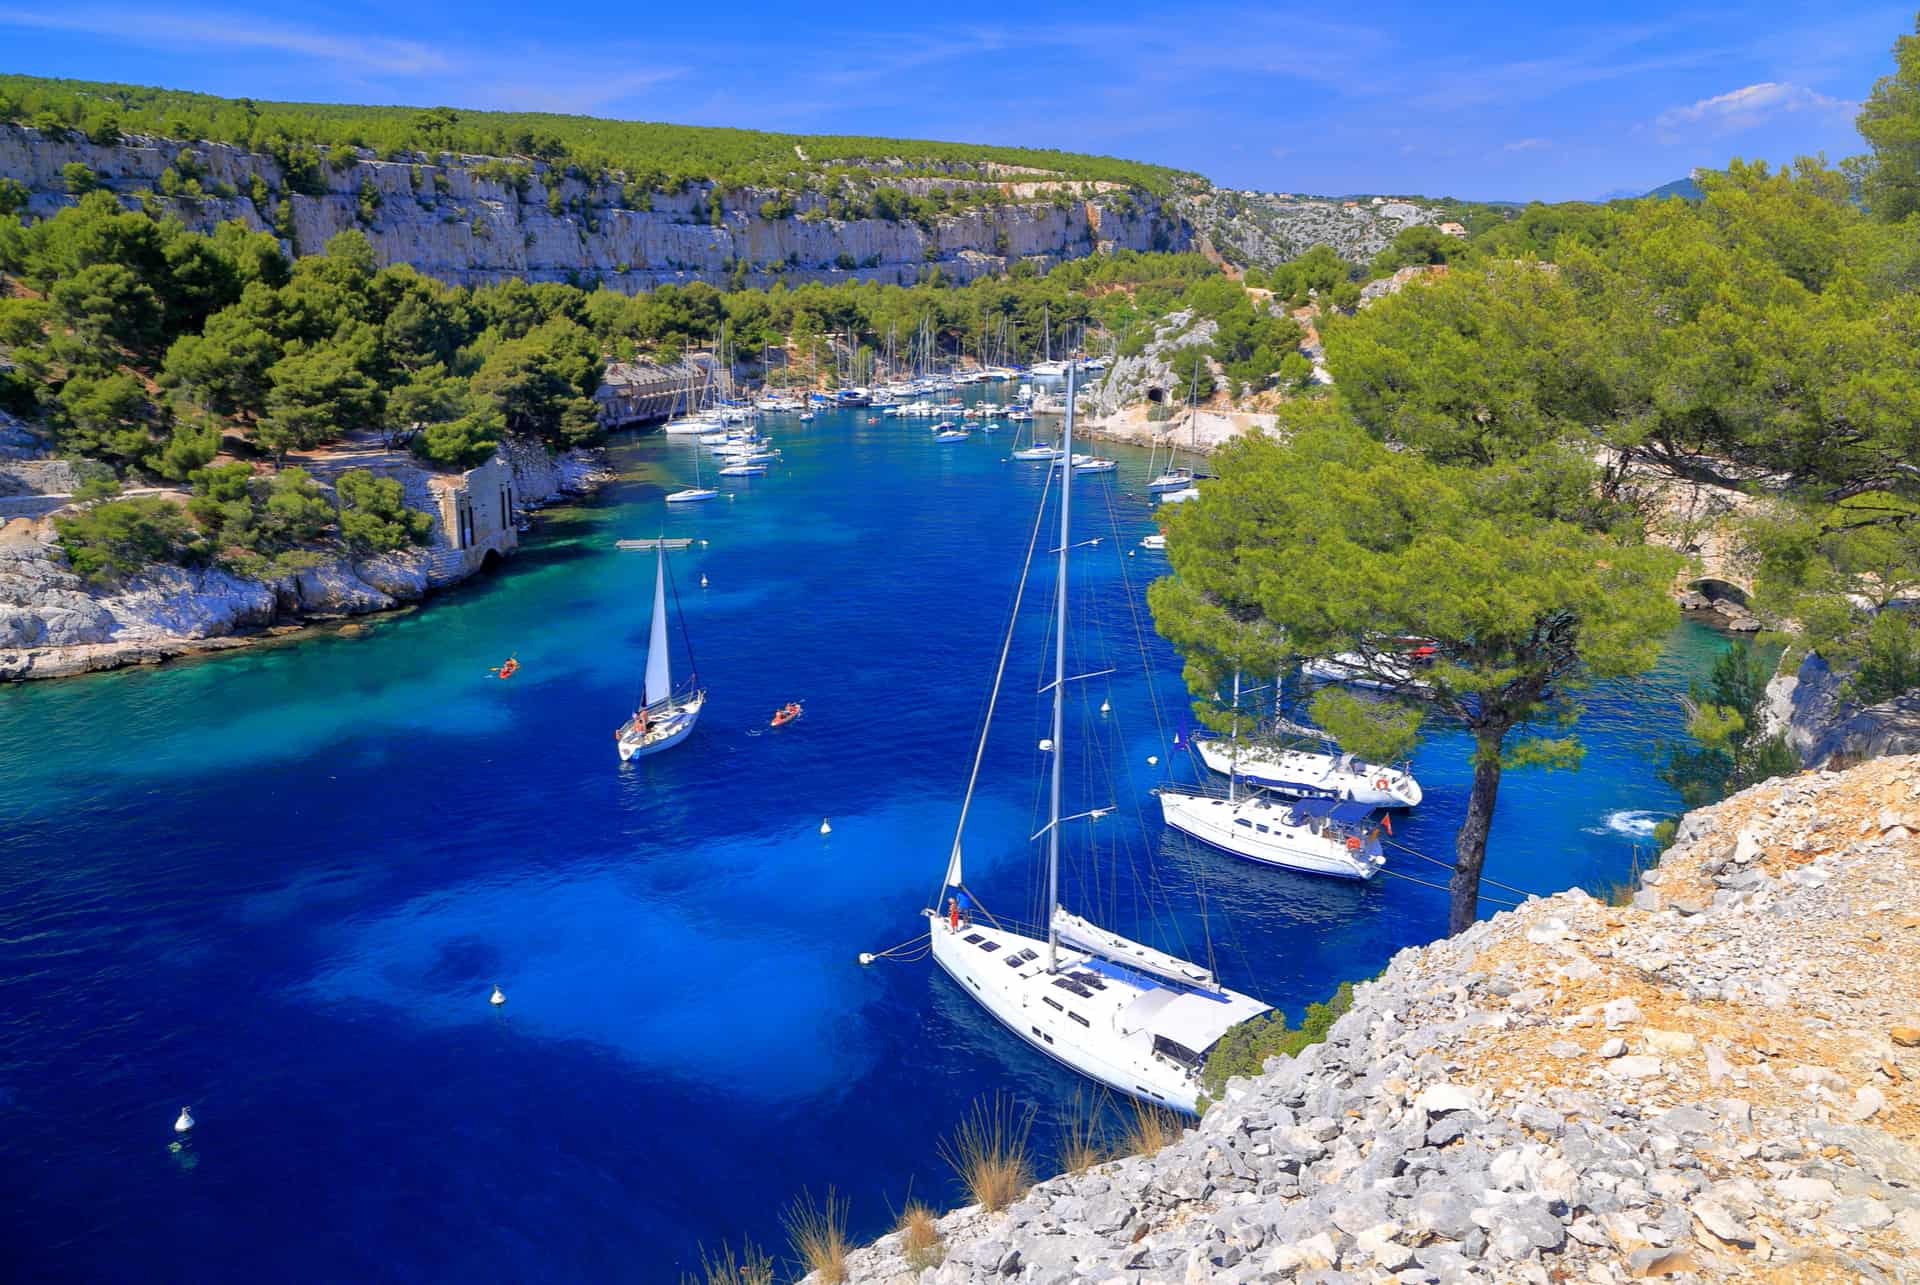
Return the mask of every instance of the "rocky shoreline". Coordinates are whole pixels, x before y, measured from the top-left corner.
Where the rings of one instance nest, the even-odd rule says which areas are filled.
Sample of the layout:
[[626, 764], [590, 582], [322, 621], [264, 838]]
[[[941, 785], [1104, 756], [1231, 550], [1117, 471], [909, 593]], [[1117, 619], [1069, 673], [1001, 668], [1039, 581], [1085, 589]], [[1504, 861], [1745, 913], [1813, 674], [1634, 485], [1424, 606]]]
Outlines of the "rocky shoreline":
[[1912, 1279], [1920, 1240], [1920, 917], [1913, 896], [1920, 868], [1920, 759], [1905, 757], [1771, 781], [1685, 817], [1675, 845], [1623, 907], [1572, 890], [1493, 917], [1455, 938], [1400, 952], [1380, 978], [1362, 985], [1324, 1043], [1269, 1062], [1259, 1078], [1234, 1080], [1197, 1126], [1165, 1149], [1042, 1182], [999, 1215], [968, 1207], [940, 1218], [936, 1266], [911, 1267], [896, 1233], [850, 1255], [848, 1279], [859, 1282], [1336, 1282], [1894, 1281]]
[[[287, 639], [313, 625], [409, 608], [440, 589], [469, 578], [480, 566], [433, 544], [362, 559], [342, 554], [308, 570], [267, 580], [248, 579], [216, 567], [186, 568], [156, 564], [107, 591], [89, 585], [70, 570], [46, 520], [0, 520], [0, 682], [70, 677]], [[526, 515], [557, 500], [589, 495], [611, 477], [603, 452], [579, 449], [554, 458], [542, 449], [508, 446], [502, 452], [516, 482], [516, 512]]]

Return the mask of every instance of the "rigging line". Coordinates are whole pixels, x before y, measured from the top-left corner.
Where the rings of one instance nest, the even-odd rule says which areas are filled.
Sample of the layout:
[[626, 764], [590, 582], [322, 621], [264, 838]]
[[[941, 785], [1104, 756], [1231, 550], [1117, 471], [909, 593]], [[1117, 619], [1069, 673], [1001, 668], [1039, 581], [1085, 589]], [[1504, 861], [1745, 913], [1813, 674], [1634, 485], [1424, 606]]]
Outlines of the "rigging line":
[[[1164, 765], [1163, 778], [1170, 782], [1172, 778], [1172, 760], [1164, 715], [1150, 662], [1146, 634], [1141, 621], [1139, 596], [1133, 590], [1125, 559], [1119, 557], [1119, 516], [1110, 487], [1105, 496], [1109, 522], [1114, 532], [1116, 561], [1146, 685], [1156, 733], [1156, 747], [1160, 750]], [[1190, 858], [1186, 864], [1191, 876], [1209, 968], [1218, 973], [1218, 963], [1212, 931], [1209, 893], [1202, 868]], [[1251, 962], [1234, 926], [1229, 921], [1228, 930], [1229, 942], [1250, 973]], [[1190, 757], [1193, 753], [1190, 736], [1185, 747]], [[1158, 883], [1157, 863], [1154, 875]]]
[[[1451, 889], [1446, 885], [1435, 883], [1402, 873], [1383, 866], [1379, 872], [1419, 885], [1451, 894]], [[1511, 908], [1518, 908], [1519, 904], [1485, 894], [1480, 894], [1478, 899]]]
[[665, 565], [669, 587], [673, 597], [676, 615], [678, 617], [689, 664], [689, 677], [697, 680], [697, 663], [691, 643], [691, 635], [686, 625], [683, 606], [677, 592], [677, 580], [669, 563]]
[[[1009, 616], [1008, 625], [993, 682], [956, 828], [947, 868], [951, 868], [953, 852], [958, 851], [991, 729], [993, 716], [1017, 624], [1032, 559], [1046, 510], [1046, 497], [1051, 484], [1051, 469], [1044, 483], [1040, 504], [1036, 506], [1036, 516]], [[932, 901], [932, 908], [938, 909], [939, 894], [945, 887], [945, 868], [943, 880]]]
[[[1451, 871], [1457, 869], [1453, 864], [1420, 852], [1389, 838], [1382, 843]], [[1539, 894], [1505, 884], [1482, 875], [1480, 882], [1514, 893], [1524, 898], [1541, 898]]]

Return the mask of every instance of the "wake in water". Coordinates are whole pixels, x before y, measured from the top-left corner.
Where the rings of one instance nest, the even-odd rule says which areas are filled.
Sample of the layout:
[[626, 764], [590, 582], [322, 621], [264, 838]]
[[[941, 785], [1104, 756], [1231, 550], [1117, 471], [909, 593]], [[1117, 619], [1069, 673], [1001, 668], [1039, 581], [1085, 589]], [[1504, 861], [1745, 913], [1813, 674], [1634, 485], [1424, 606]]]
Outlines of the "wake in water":
[[1657, 825], [1667, 818], [1666, 814], [1652, 811], [1623, 809], [1610, 812], [1602, 817], [1599, 825], [1584, 828], [1584, 833], [1597, 834], [1615, 834], [1635, 838], [1651, 838]]

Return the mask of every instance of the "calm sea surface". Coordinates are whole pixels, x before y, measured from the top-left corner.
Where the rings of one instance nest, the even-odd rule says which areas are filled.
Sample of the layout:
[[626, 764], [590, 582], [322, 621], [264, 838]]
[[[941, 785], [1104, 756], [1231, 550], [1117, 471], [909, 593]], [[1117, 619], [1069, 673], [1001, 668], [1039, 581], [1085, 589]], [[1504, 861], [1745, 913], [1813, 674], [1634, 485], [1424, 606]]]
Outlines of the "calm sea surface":
[[[621, 480], [590, 501], [550, 512], [507, 571], [360, 630], [147, 670], [0, 689], [0, 1208], [9, 1278], [167, 1281], [672, 1279], [725, 1238], [779, 1245], [779, 1209], [804, 1187], [849, 1196], [857, 1234], [881, 1232], [907, 1196], [959, 1203], [935, 1144], [978, 1094], [1007, 1089], [1052, 1114], [1079, 1082], [1004, 1033], [926, 962], [856, 966], [855, 957], [914, 937], [942, 867], [1043, 477], [1040, 466], [1005, 462], [1011, 432], [941, 446], [921, 422], [836, 413], [770, 422], [786, 461], [708, 505], [669, 511], [660, 496], [692, 480], [693, 440], [644, 436], [615, 446]], [[1075, 671], [1117, 670], [1074, 686], [1066, 810], [1117, 809], [1069, 832], [1065, 900], [1119, 929], [1216, 962], [1226, 981], [1293, 1012], [1443, 928], [1444, 894], [1399, 877], [1362, 888], [1274, 872], [1186, 846], [1162, 830], [1148, 789], [1186, 757], [1168, 744], [1181, 720], [1177, 657], [1152, 635], [1143, 588], [1166, 563], [1144, 549], [1146, 453], [1123, 451], [1119, 474], [1076, 480], [1076, 569]], [[1493, 832], [1490, 877], [1532, 891], [1622, 877], [1671, 795], [1652, 778], [1659, 744], [1680, 730], [1675, 696], [1723, 644], [1705, 628], [1682, 626], [1652, 676], [1594, 695], [1579, 772], [1509, 774]], [[1034, 573], [966, 842], [969, 885], [1003, 915], [1034, 913], [1036, 849], [1049, 572]], [[612, 738], [638, 687], [651, 589], [652, 555], [617, 552], [616, 538], [665, 534], [699, 542], [671, 559], [708, 708], [694, 736], [669, 753], [622, 768]], [[1429, 801], [1395, 828], [1412, 847], [1444, 854], [1466, 798], [1464, 738], [1441, 733], [1415, 759]], [[789, 699], [805, 704], [800, 722], [768, 732], [767, 717]], [[1401, 853], [1389, 868], [1438, 883], [1444, 873]], [[186, 1103], [200, 1124], [177, 1150], [170, 1124]], [[505, 683], [487, 673], [512, 653], [523, 667]]]

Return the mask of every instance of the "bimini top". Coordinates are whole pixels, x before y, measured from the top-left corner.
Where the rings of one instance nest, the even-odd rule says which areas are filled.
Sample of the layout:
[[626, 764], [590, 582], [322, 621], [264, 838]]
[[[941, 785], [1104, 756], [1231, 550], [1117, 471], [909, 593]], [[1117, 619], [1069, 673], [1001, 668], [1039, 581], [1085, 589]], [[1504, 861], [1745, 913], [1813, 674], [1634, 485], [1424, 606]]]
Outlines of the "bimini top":
[[1361, 826], [1371, 819], [1373, 810], [1371, 806], [1362, 803], [1317, 797], [1298, 800], [1291, 806], [1295, 817], [1300, 820], [1323, 818], [1335, 824], [1353, 827]]

